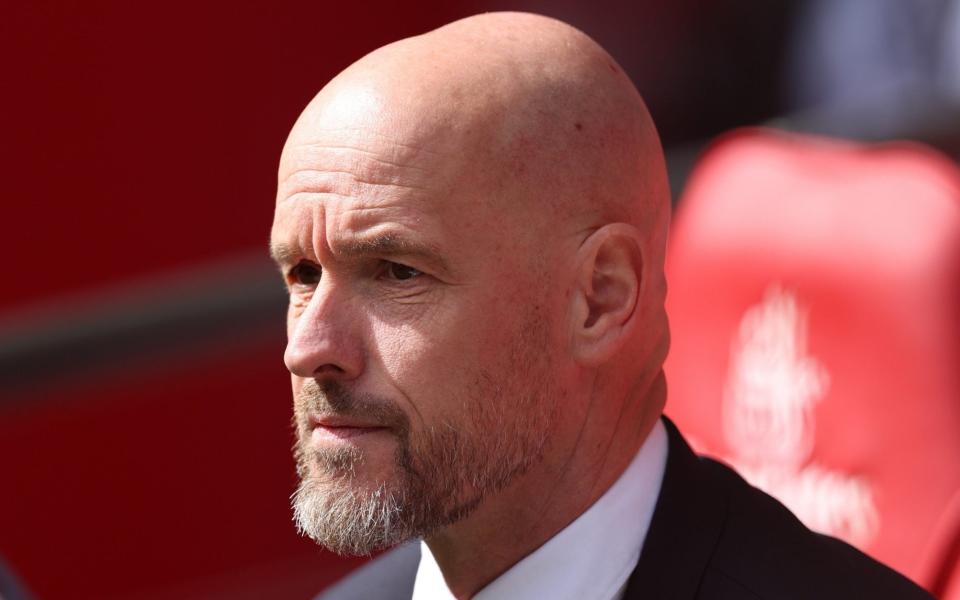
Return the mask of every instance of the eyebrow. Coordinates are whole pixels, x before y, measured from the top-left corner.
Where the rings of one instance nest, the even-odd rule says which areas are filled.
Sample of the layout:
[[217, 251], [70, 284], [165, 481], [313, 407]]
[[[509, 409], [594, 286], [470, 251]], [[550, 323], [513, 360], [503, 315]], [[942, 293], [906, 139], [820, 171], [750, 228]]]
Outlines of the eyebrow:
[[[355, 259], [372, 256], [389, 257], [415, 257], [443, 270], [447, 271], [447, 265], [434, 245], [418, 242], [405, 238], [394, 233], [383, 233], [372, 237], [339, 241], [335, 244], [334, 253], [342, 257]], [[304, 256], [304, 252], [290, 245], [282, 242], [270, 243], [270, 255], [277, 264], [281, 266], [291, 264]]]
[[269, 245], [269, 253], [272, 259], [278, 266], [282, 266], [290, 264], [301, 254], [288, 244], [281, 242], [275, 242], [271, 241]]

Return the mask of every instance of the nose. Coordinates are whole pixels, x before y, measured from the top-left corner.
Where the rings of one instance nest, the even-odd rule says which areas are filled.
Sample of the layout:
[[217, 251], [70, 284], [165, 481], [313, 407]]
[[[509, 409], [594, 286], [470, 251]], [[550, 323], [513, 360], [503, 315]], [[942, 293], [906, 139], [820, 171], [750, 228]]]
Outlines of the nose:
[[303, 311], [296, 315], [292, 309], [288, 317], [288, 341], [284, 357], [284, 361], [289, 371], [296, 376], [304, 378], [333, 378], [346, 380], [357, 378], [363, 371], [363, 347], [360, 316], [355, 303], [333, 282], [325, 276], [320, 282]]

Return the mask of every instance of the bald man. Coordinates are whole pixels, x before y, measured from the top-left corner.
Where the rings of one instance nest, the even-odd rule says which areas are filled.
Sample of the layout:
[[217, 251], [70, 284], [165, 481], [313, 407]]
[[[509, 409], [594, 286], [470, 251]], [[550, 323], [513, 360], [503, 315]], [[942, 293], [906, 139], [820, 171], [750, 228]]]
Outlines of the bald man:
[[695, 458], [671, 423], [660, 417], [667, 396], [662, 367], [669, 343], [663, 265], [670, 204], [663, 158], [654, 126], [637, 91], [615, 61], [586, 35], [558, 21], [533, 15], [504, 13], [472, 17], [374, 51], [329, 82], [297, 119], [282, 153], [271, 247], [290, 291], [285, 362], [292, 375], [300, 484], [294, 498], [295, 519], [301, 531], [334, 552], [361, 556], [398, 546], [328, 592], [329, 598], [773, 598], [926, 597], [911, 583], [839, 542], [810, 533], [781, 506], [716, 463]]

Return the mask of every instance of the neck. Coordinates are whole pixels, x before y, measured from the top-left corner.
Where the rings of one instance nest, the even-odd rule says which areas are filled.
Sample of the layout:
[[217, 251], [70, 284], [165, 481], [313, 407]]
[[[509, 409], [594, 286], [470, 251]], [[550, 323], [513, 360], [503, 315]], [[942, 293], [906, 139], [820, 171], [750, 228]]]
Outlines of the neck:
[[550, 443], [544, 453], [544, 459], [502, 490], [486, 498], [470, 516], [428, 537], [426, 541], [440, 568], [449, 589], [457, 599], [469, 598], [566, 527], [602, 496], [627, 468], [659, 418], [665, 396], [665, 384], [661, 373], [654, 381], [635, 387], [617, 410], [601, 411], [609, 399], [596, 397], [585, 403], [585, 410], [559, 424], [554, 438], [567, 439], [567, 444]]

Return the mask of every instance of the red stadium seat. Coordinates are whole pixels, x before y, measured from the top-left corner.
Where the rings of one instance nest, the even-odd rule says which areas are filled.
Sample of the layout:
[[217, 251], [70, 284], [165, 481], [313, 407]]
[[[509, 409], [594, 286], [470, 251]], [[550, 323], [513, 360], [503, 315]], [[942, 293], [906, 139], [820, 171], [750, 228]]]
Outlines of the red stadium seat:
[[947, 574], [948, 579], [944, 579], [946, 586], [940, 596], [940, 600], [960, 600], [960, 557], [956, 557], [956, 563], [952, 570], [952, 572]]
[[666, 369], [670, 390], [667, 411], [701, 452], [731, 463], [750, 481], [780, 499], [811, 528], [843, 538], [937, 593], [960, 599], [960, 313], [960, 173], [952, 162], [916, 144], [896, 143], [870, 146], [751, 128], [730, 134], [713, 145], [697, 165], [679, 206], [668, 253], [669, 311], [674, 338]]

